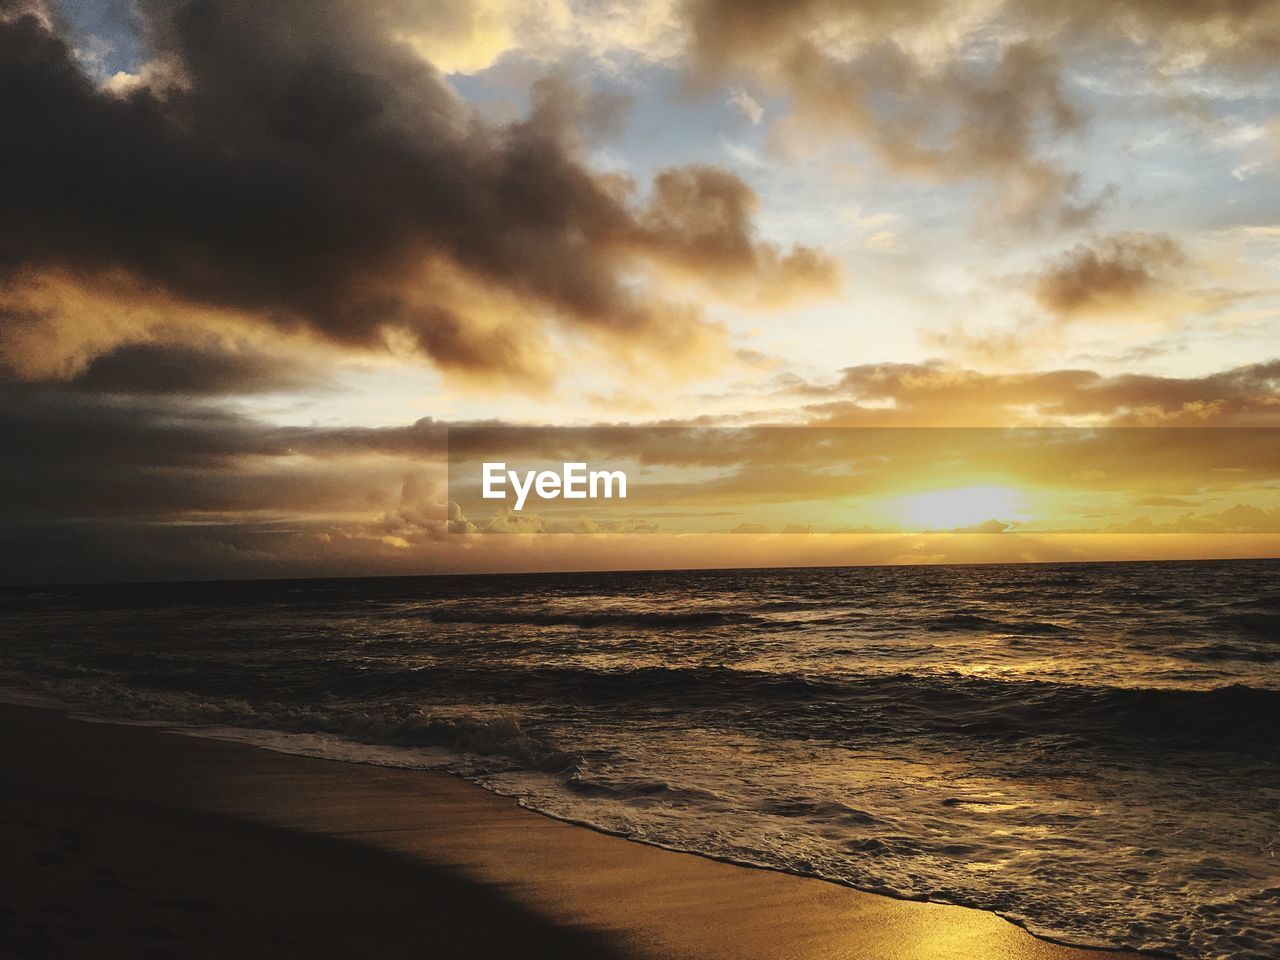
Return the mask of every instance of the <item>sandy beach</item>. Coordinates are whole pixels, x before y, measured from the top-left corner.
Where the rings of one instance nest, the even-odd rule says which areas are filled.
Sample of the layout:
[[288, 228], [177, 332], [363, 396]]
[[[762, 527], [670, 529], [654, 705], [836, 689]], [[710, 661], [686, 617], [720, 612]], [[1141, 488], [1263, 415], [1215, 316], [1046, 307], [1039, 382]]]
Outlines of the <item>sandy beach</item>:
[[0, 706], [1, 832], [11, 860], [0, 895], [0, 954], [18, 957], [398, 956], [403, 955], [641, 958], [781, 958], [1085, 960], [1123, 956], [1051, 945], [990, 914], [950, 906], [898, 901], [826, 883], [657, 849], [537, 815], [451, 776], [282, 755], [231, 743], [173, 735], [160, 730], [80, 721], [52, 709]]

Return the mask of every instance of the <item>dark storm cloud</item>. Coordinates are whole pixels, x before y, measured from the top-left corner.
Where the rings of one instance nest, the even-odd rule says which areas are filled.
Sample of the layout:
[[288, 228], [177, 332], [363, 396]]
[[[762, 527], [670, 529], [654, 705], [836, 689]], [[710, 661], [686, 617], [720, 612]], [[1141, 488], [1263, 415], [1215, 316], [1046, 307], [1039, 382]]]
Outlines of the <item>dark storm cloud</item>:
[[201, 399], [177, 397], [109, 397], [62, 386], [14, 386], [0, 387], [0, 444], [7, 453], [0, 468], [0, 516], [11, 520], [80, 521], [84, 520], [225, 521], [238, 516], [281, 519], [355, 513], [371, 515], [399, 507], [407, 480], [443, 461], [444, 428], [428, 420], [407, 427], [330, 429], [275, 426], [219, 407]]
[[250, 351], [229, 351], [215, 347], [178, 344], [148, 343], [125, 345], [95, 358], [68, 385], [75, 389], [112, 394], [172, 394], [194, 396], [246, 395], [288, 390], [297, 391], [325, 389], [326, 379], [322, 373], [296, 360]]
[[250, 427], [254, 421], [211, 405], [157, 398], [108, 398], [61, 388], [8, 384], [0, 387], [0, 437], [8, 454], [5, 465], [17, 472], [18, 462], [69, 458], [74, 463], [122, 463], [144, 467], [175, 462], [175, 457], [190, 465], [207, 465], [239, 456], [266, 452], [260, 430]]
[[[655, 224], [630, 182], [590, 171], [580, 156], [578, 122], [588, 131], [606, 128], [618, 105], [582, 98], [561, 82], [538, 87], [529, 117], [500, 128], [482, 122], [427, 63], [392, 38], [394, 5], [337, 0], [264, 4], [241, 0], [140, 4], [158, 80], [112, 93], [84, 75], [67, 42], [40, 19], [7, 0], [0, 9], [0, 161], [0, 273], [9, 289], [5, 305], [42, 319], [41, 330], [6, 329], [0, 359], [29, 377], [61, 373], [131, 332], [103, 333], [94, 298], [147, 299], [171, 323], [191, 306], [234, 313], [288, 333], [304, 330], [356, 347], [379, 346], [388, 332], [398, 333], [445, 368], [523, 377], [547, 375], [542, 325], [548, 317], [577, 329], [669, 352], [722, 345], [724, 332], [691, 307], [634, 287], [635, 272], [675, 264], [705, 241]], [[749, 223], [735, 214], [723, 225], [739, 255], [705, 263], [719, 282], [756, 280], [762, 268], [769, 288], [809, 286], [827, 262], [812, 250], [787, 254], [754, 239]], [[52, 360], [45, 354], [79, 349], [82, 356]], [[736, 182], [740, 206], [751, 191]]]

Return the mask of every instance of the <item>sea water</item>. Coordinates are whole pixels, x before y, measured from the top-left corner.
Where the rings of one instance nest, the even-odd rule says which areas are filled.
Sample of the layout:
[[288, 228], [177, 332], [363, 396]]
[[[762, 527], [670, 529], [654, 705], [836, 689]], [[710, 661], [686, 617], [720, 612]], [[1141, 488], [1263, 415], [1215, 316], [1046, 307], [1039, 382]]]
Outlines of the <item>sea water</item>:
[[876, 892], [991, 909], [1038, 934], [1069, 942], [1157, 950], [1188, 959], [1280, 957], [1280, 561], [859, 568], [417, 578], [29, 589], [0, 591], [0, 668], [4, 677], [102, 716], [161, 722], [288, 751], [359, 761], [451, 770], [540, 811], [667, 847], [824, 878]]

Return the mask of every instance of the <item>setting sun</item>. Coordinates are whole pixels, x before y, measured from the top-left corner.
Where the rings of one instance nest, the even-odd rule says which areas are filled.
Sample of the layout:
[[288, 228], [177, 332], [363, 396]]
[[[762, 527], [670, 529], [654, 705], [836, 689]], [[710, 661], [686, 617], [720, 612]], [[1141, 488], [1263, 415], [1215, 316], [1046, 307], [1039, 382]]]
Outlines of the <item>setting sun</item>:
[[996, 485], [975, 485], [965, 487], [936, 490], [910, 495], [897, 500], [893, 505], [895, 517], [904, 525], [914, 529], [935, 531], [978, 527], [991, 521], [1007, 523], [1027, 520], [1026, 496], [1013, 489]]

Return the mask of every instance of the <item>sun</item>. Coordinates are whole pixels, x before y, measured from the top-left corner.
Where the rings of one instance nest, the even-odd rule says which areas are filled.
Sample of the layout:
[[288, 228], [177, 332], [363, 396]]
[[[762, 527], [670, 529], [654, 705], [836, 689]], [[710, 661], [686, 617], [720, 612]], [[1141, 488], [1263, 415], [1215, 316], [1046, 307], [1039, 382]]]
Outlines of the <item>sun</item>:
[[1014, 522], [1027, 520], [1026, 496], [1013, 488], [996, 485], [974, 485], [930, 491], [906, 496], [894, 501], [894, 512], [903, 525], [915, 530], [937, 531], [976, 528], [991, 521]]

